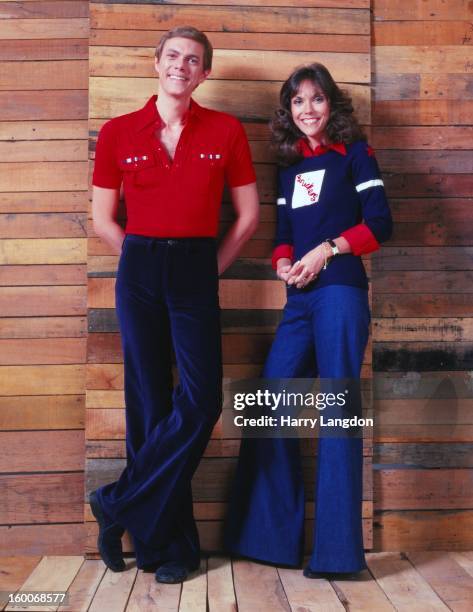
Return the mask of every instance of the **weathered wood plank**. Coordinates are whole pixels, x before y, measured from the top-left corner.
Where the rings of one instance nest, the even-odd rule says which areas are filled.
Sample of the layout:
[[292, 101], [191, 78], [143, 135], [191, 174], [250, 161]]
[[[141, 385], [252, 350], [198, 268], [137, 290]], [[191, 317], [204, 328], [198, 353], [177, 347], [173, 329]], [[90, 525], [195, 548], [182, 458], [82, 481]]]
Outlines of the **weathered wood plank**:
[[469, 293], [473, 290], [469, 285], [473, 279], [472, 273], [468, 271], [448, 271], [444, 272], [440, 271], [417, 270], [415, 271], [391, 271], [388, 278], [376, 278], [376, 291], [382, 294], [390, 293], [403, 294], [410, 292], [422, 294], [434, 294]]
[[137, 574], [137, 569], [134, 567], [123, 572], [115, 573], [108, 568], [93, 598], [88, 612], [102, 612], [107, 609], [119, 612], [124, 612]]
[[0, 475], [0, 484], [3, 494], [3, 502], [0, 508], [0, 524], [69, 523], [79, 523], [83, 517], [83, 489], [84, 477], [82, 473], [58, 474], [14, 475]]
[[376, 469], [373, 474], [374, 496], [374, 510], [394, 510], [467, 509], [472, 507], [473, 497], [473, 471], [464, 469], [437, 469], [433, 470], [425, 469], [421, 470], [413, 469]]
[[88, 166], [87, 162], [79, 161], [73, 161], [69, 162], [43, 162], [39, 164], [32, 162], [16, 163], [5, 162], [1, 164], [2, 173], [0, 175], [0, 190], [8, 192], [23, 191], [34, 191], [67, 190], [76, 191], [84, 188], [87, 180]]
[[[448, 270], [452, 271], [473, 269], [473, 247], [454, 246], [437, 248], [438, 247], [392, 247], [383, 245], [383, 247], [372, 259], [373, 276], [380, 272], [395, 271], [409, 271], [422, 270], [427, 271], [436, 270], [442, 272]], [[376, 276], [376, 284], [383, 278]], [[377, 284], [375, 289], [379, 290]]]
[[14, 550], [16, 555], [83, 555], [84, 545], [84, 526], [82, 522], [75, 524], [40, 525], [0, 526], [0, 536], [4, 549], [10, 551]]
[[[268, 608], [275, 611], [279, 611], [290, 612], [291, 607], [288, 601], [282, 585], [276, 568], [243, 560], [234, 560], [232, 564], [235, 590], [237, 600], [238, 608], [244, 610], [251, 610], [258, 609], [263, 601]], [[252, 588], [248, 589], [248, 584], [252, 584]]]
[[[277, 280], [266, 281], [262, 280], [220, 280], [219, 287], [219, 294], [221, 309], [274, 309], [278, 310], [284, 306], [286, 300], [284, 284]], [[114, 296], [115, 278], [90, 278], [88, 284], [88, 308], [114, 308]]]
[[442, 223], [430, 222], [410, 222], [406, 223], [395, 223], [393, 234], [390, 244], [394, 246], [416, 246], [420, 244], [427, 246], [447, 246], [453, 244], [457, 244], [467, 246], [471, 246], [473, 242], [470, 235], [466, 232], [464, 223], [454, 223], [443, 226]]
[[[250, 310], [224, 309], [221, 313], [221, 319], [222, 331], [225, 333], [274, 333], [282, 315], [279, 310], [258, 310], [254, 309]], [[114, 332], [119, 331], [119, 327], [115, 309], [91, 309], [88, 318], [89, 323], [88, 328], [90, 333], [101, 332]]]
[[382, 443], [374, 445], [373, 453], [373, 461], [376, 467], [392, 467], [401, 466], [427, 469], [428, 468], [473, 468], [473, 443], [434, 443], [426, 444], [404, 443]]
[[374, 13], [376, 21], [410, 20], [417, 21], [430, 21], [463, 20], [468, 17], [473, 12], [467, 0], [449, 0], [448, 4], [440, 0], [432, 0], [426, 4], [423, 0], [399, 0], [395, 3], [390, 2], [390, 0], [374, 0]]
[[437, 424], [429, 425], [424, 424], [420, 425], [404, 425], [387, 425], [380, 429], [375, 431], [374, 436], [375, 442], [392, 442], [431, 443], [447, 443], [464, 442], [468, 443], [473, 442], [473, 425], [441, 425]]
[[86, 314], [86, 289], [82, 286], [59, 286], [45, 287], [41, 286], [33, 287], [0, 287], [0, 307], [4, 316], [18, 315], [23, 316], [78, 316]]
[[10, 318], [2, 317], [0, 320], [0, 339], [27, 338], [78, 337], [86, 337], [87, 330], [85, 317], [30, 317]]
[[0, 365], [10, 365], [35, 364], [39, 365], [48, 364], [68, 364], [85, 363], [86, 359], [86, 338], [16, 338], [14, 339], [0, 339]]
[[[76, 120], [87, 119], [88, 99], [85, 90], [65, 90], [53, 91], [16, 91], [15, 100], [13, 104], [11, 93], [7, 91], [0, 91], [0, 105], [2, 109], [2, 120], [7, 121], [30, 120]], [[1, 191], [7, 191], [3, 187]], [[79, 188], [83, 188], [83, 184]]]
[[466, 60], [466, 47], [462, 45], [441, 45], [437, 42], [435, 46], [425, 45], [393, 46], [389, 45], [373, 47], [375, 65], [385, 74], [435, 74], [439, 73], [458, 74], [464, 74], [469, 72]]
[[43, 1], [33, 3], [23, 2], [12, 2], [0, 3], [0, 19], [22, 19], [26, 18], [31, 19], [57, 18], [64, 19], [88, 17], [88, 3], [84, 0], [76, 0], [72, 3], [67, 1]]
[[[225, 363], [262, 363], [266, 357], [272, 341], [272, 336], [264, 334], [252, 334], [250, 337], [242, 335], [224, 335], [222, 340], [223, 346], [223, 359]], [[120, 363], [122, 360], [122, 353], [119, 335], [110, 333], [102, 334], [97, 333], [89, 335], [88, 352], [88, 363]]]
[[[370, 8], [369, 0], [304, 0], [304, 6], [308, 7], [329, 8], [344, 8], [351, 9]], [[256, 6], [262, 6], [287, 7], [287, 0], [245, 0], [245, 6], [251, 7]], [[148, 4], [156, 4], [155, 0], [91, 0], [92, 3], [103, 4], [139, 4], [143, 5]], [[172, 0], [166, 4], [179, 5], [185, 5], [189, 4], [189, 0]], [[222, 6], [233, 6], [236, 0], [219, 0], [218, 4]], [[192, 4], [197, 5], [208, 5], [208, 0], [193, 0]]]
[[87, 160], [87, 140], [56, 141], [52, 140], [45, 141], [38, 140], [34, 141], [16, 141], [0, 142], [0, 153], [1, 159], [11, 162], [29, 162], [33, 161], [37, 162], [66, 161], [83, 161]]
[[332, 585], [340, 599], [344, 604], [345, 609], [354, 610], [361, 612], [368, 610], [384, 611], [386, 612], [396, 610], [384, 592], [369, 572], [366, 570], [357, 574], [355, 579], [351, 580], [332, 580]]
[[214, 5], [211, 12], [206, 6], [200, 7], [188, 5], [181, 7], [146, 5], [126, 5], [118, 6], [92, 3], [90, 7], [91, 29], [148, 29], [151, 22], [158, 28], [165, 23], [168, 30], [184, 23], [191, 23], [196, 27], [207, 32], [218, 31], [251, 32], [314, 33], [357, 34], [365, 35], [369, 33], [369, 9], [354, 10], [323, 8], [319, 9], [290, 7], [282, 7], [275, 10], [270, 7], [254, 6], [250, 12], [239, 6], [226, 7]]
[[124, 392], [121, 390], [93, 390], [87, 389], [86, 398], [86, 408], [125, 408], [125, 401]]
[[[44, 556], [36, 567], [27, 579], [23, 584], [19, 591], [34, 591], [45, 590], [51, 592], [58, 592], [67, 591], [72, 581], [83, 563], [83, 556]], [[59, 603], [54, 604], [35, 605], [35, 609], [46, 611], [58, 609]], [[15, 610], [16, 606], [12, 605], [6, 608], [6, 610]]]
[[[44, 239], [5, 239], [0, 244], [0, 265], [56, 264], [80, 264], [86, 262], [86, 238]], [[74, 289], [82, 301], [85, 296], [84, 288], [78, 287]], [[64, 288], [64, 293], [73, 294], [73, 288]], [[14, 294], [9, 293], [5, 290], [1, 292], [7, 297]], [[19, 288], [14, 288], [15, 296], [20, 294]], [[58, 311], [51, 305], [51, 314]], [[74, 314], [84, 314], [82, 310]], [[21, 314], [16, 311], [11, 314]], [[41, 295], [39, 287], [37, 293]], [[66, 314], [62, 311], [57, 314]]]
[[84, 386], [85, 366], [80, 364], [68, 365], [0, 366], [0, 396], [16, 396], [21, 395], [25, 396], [40, 395], [67, 394], [76, 395], [84, 393]]
[[134, 585], [126, 608], [126, 612], [152, 612], [156, 610], [164, 610], [167, 612], [178, 612], [182, 586], [181, 584], [169, 584], [157, 583], [152, 572], [146, 573], [142, 571], [138, 571]]
[[400, 126], [398, 127], [390, 127], [376, 128], [372, 129], [370, 142], [373, 147], [377, 149], [386, 149], [390, 150], [397, 149], [420, 149], [425, 150], [430, 149], [434, 150], [439, 149], [445, 150], [454, 149], [458, 150], [471, 148], [471, 141], [473, 138], [473, 127], [463, 126], [428, 127], [426, 126]]
[[[216, 81], [208, 80], [201, 85], [195, 93], [195, 98], [198, 103], [211, 108], [227, 112], [242, 119], [259, 120], [269, 120], [277, 106], [280, 87], [281, 83], [272, 81]], [[132, 79], [128, 78], [90, 77], [90, 117], [95, 118], [107, 118], [133, 111], [143, 105], [146, 100], [155, 90], [157, 86], [157, 80], [153, 78]], [[368, 87], [364, 85], [349, 85], [345, 88], [350, 92], [359, 120], [363, 123], [370, 123], [370, 92]], [[240, 96], [243, 87], [245, 91], [245, 100]]]
[[462, 552], [453, 552], [449, 553], [449, 557], [453, 559], [462, 567], [473, 577], [473, 553], [468, 551], [464, 551]]
[[[248, 80], [252, 81], [271, 80], [284, 81], [295, 66], [314, 62], [313, 51], [309, 52], [294, 51], [256, 50], [242, 48], [237, 50], [215, 49], [213, 57], [213, 66], [209, 78], [214, 79]], [[155, 78], [154, 59], [154, 48], [130, 47], [114, 47], [92, 46], [90, 50], [90, 75], [96, 77], [140, 77]], [[317, 61], [329, 66], [334, 79], [341, 83], [353, 82], [355, 73], [357, 83], [370, 83], [370, 56], [366, 53], [360, 53], [318, 52]], [[41, 89], [32, 85], [30, 89]], [[52, 84], [49, 89], [56, 89]], [[3, 80], [0, 79], [0, 88]]]
[[410, 46], [414, 42], [418, 45], [426, 46], [447, 45], [467, 45], [472, 44], [472, 34], [470, 25], [467, 19], [467, 14], [465, 10], [463, 20], [453, 21], [429, 21], [425, 20], [415, 21], [375, 21], [373, 25], [373, 46], [376, 47], [390, 45], [394, 46], [406, 45]]
[[82, 471], [84, 467], [84, 434], [80, 429], [70, 431], [48, 431], [0, 432], [0, 439], [9, 450], [0, 460], [0, 471], [9, 473], [26, 472], [61, 471]]
[[49, 39], [68, 39], [87, 38], [89, 29], [89, 20], [86, 18], [66, 18], [62, 19], [58, 18], [46, 19], [38, 18], [32, 19], [26, 18], [24, 19], [6, 19], [2, 20], [2, 39], [12, 40]]
[[433, 151], [389, 150], [380, 150], [377, 155], [380, 166], [384, 172], [397, 173], [401, 172], [414, 174], [421, 173], [444, 173], [448, 174], [463, 173], [471, 173], [473, 169], [473, 164], [470, 151]]
[[[227, 502], [211, 502], [195, 501], [193, 504], [193, 508], [194, 516], [197, 521], [223, 521], [226, 517], [228, 506]], [[363, 518], [372, 518], [373, 514], [372, 501], [370, 500], [363, 501], [362, 514]], [[87, 522], [96, 522], [88, 503], [84, 503], [84, 520]], [[306, 516], [314, 517], [314, 502], [308, 501], [305, 505]]]
[[463, 341], [467, 342], [473, 340], [473, 318], [412, 318], [384, 319], [380, 318], [373, 320], [373, 335], [374, 341], [384, 342], [388, 341], [393, 342], [400, 341], [409, 342], [419, 342], [426, 341], [437, 342], [441, 341], [448, 342]]
[[0, 79], [0, 90], [12, 92], [18, 90], [79, 90], [87, 89], [88, 75], [88, 62], [83, 60], [43, 60], [41, 61], [23, 61], [21, 65], [21, 81], [18, 77], [19, 65], [17, 61], [3, 61]]
[[[213, 552], [222, 550], [223, 544], [223, 521], [197, 521], [196, 525], [198, 530], [202, 550]], [[97, 553], [96, 543], [97, 539], [97, 526], [95, 522], [84, 523], [86, 534], [86, 543], [85, 547], [86, 553]], [[363, 525], [365, 548], [372, 548], [372, 519], [363, 519]], [[313, 521], [306, 521], [305, 528], [306, 553], [310, 553], [311, 542], [313, 541]], [[126, 532], [122, 540], [124, 552], [133, 552], [133, 547], [129, 536]]]
[[26, 140], [30, 142], [37, 140], [87, 140], [88, 133], [87, 122], [79, 120], [63, 121], [56, 121], [4, 121], [0, 122], [0, 140], [9, 142]]
[[375, 399], [409, 399], [416, 400], [428, 398], [445, 399], [470, 399], [473, 389], [473, 385], [468, 373], [451, 370], [447, 368], [442, 371], [433, 371], [421, 373], [414, 371], [403, 374], [386, 372], [377, 376], [373, 383]]
[[87, 271], [85, 265], [5, 265], [0, 268], [0, 286], [49, 286], [85, 285], [87, 280]]
[[457, 293], [428, 295], [424, 294], [407, 294], [394, 293], [386, 294], [374, 295], [372, 311], [375, 317], [413, 317], [420, 314], [426, 317], [447, 317], [451, 316], [460, 317], [467, 317], [473, 310], [473, 294], [461, 294]]
[[198, 612], [207, 607], [207, 559], [201, 559], [200, 568], [187, 579], [182, 585], [181, 596], [179, 604], [179, 610], [183, 612]]
[[24, 582], [37, 565], [42, 558], [39, 556], [15, 556], [10, 557], [6, 556], [0, 556], [0, 588], [3, 592], [0, 596], [0, 606], [2, 610], [8, 602], [8, 594], [17, 590]]
[[[74, 191], [72, 192], [34, 192], [0, 193], [0, 211], [3, 213], [58, 212], [85, 212], [87, 209], [87, 191]], [[29, 137], [25, 136], [26, 140]]]
[[410, 552], [406, 555], [417, 571], [430, 585], [450, 610], [459, 611], [470, 609], [473, 599], [473, 577], [466, 571], [451, 557], [438, 552]]
[[468, 125], [473, 111], [473, 100], [466, 99], [462, 100], [433, 100], [428, 99], [424, 100], [375, 100], [373, 104], [372, 121], [373, 126], [420, 125]]
[[[377, 398], [374, 401], [377, 419], [377, 423], [381, 426], [387, 425], [452, 424], [467, 424], [473, 424], [473, 404], [470, 397], [461, 398], [455, 397], [447, 398], [442, 396], [441, 389], [432, 386], [431, 390], [425, 394], [425, 398], [389, 398], [385, 399]], [[454, 387], [451, 395], [455, 395]]]
[[59, 605], [58, 612], [87, 612], [92, 599], [106, 571], [106, 565], [100, 560], [85, 560], [76, 576], [68, 589], [68, 603]]
[[[327, 610], [334, 611], [346, 609], [340, 601], [330, 582], [322, 578], [309, 581], [304, 577], [299, 569], [294, 569], [278, 568], [277, 571], [291, 610], [300, 610], [309, 609], [317, 612], [321, 612]], [[257, 605], [257, 601], [253, 602]]]
[[468, 74], [463, 75], [459, 74], [446, 74], [440, 73], [436, 74], [420, 75], [420, 97], [423, 99], [435, 99], [456, 100], [469, 99], [473, 98], [473, 90], [471, 86], [471, 76]]
[[213, 556], [208, 559], [207, 579], [208, 587], [207, 585], [208, 608], [209, 612], [235, 612], [237, 609], [236, 604], [236, 600], [233, 583], [233, 578], [231, 560], [223, 557], [215, 557]]
[[405, 610], [412, 609], [413, 597], [420, 609], [447, 611], [448, 609], [429, 584], [416, 571], [402, 553], [370, 553], [367, 559], [368, 567], [396, 610]]
[[88, 57], [88, 49], [87, 38], [78, 38], [24, 40], [20, 39], [14, 40], [2, 40], [2, 45], [0, 49], [0, 60], [3, 62], [8, 61], [47, 60], [86, 60]]
[[[226, 501], [233, 478], [237, 463], [237, 457], [228, 457], [224, 458], [206, 458], [202, 459], [192, 480], [192, 486], [195, 501]], [[126, 461], [121, 459], [89, 459], [86, 464], [86, 494], [107, 483], [117, 480], [126, 465]], [[303, 477], [307, 500], [314, 500], [313, 490], [315, 462], [313, 457], [303, 457], [302, 461], [303, 469]], [[365, 488], [364, 499], [371, 499], [371, 457], [364, 457], [363, 478]]]
[[374, 522], [374, 544], [375, 550], [407, 550], [411, 551], [440, 550], [471, 550], [473, 546], [473, 510], [444, 511], [426, 510], [424, 511], [404, 511], [376, 512]]
[[[49, 430], [83, 429], [85, 425], [85, 395], [58, 395], [6, 397], [0, 397], [0, 430], [6, 431]], [[16, 439], [21, 439], [21, 434], [15, 433]]]
[[11, 213], [6, 215], [0, 215], [0, 238], [14, 239], [29, 238], [45, 238], [86, 237], [86, 225], [87, 221], [85, 213], [26, 213], [20, 214]]
[[466, 175], [419, 174], [411, 175], [402, 173], [397, 175], [384, 175], [385, 182], [388, 194], [393, 197], [470, 197], [473, 189], [473, 177]]
[[471, 80], [468, 75], [456, 74], [449, 75], [445, 74], [385, 74], [381, 72], [376, 72], [373, 77], [374, 93], [374, 98], [377, 102], [393, 100], [434, 100], [438, 101], [445, 100], [463, 100], [472, 98]]
[[[366, 35], [332, 34], [310, 34], [305, 33], [289, 34], [282, 33], [228, 32], [212, 32], [209, 36], [214, 49], [245, 49], [291, 51], [313, 51], [365, 53], [370, 51], [370, 37]], [[90, 46], [155, 47], [158, 41], [166, 30], [144, 30], [116, 29], [112, 30], [94, 29], [90, 31]]]

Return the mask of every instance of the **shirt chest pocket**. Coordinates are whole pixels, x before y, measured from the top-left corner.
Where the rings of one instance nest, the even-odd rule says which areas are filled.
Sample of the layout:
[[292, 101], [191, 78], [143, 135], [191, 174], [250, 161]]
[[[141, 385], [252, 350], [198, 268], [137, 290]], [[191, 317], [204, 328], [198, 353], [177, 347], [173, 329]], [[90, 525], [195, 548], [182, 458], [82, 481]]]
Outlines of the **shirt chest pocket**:
[[197, 151], [192, 156], [193, 183], [196, 190], [207, 190], [217, 187], [224, 182], [224, 163], [223, 154], [216, 152], [210, 153]]
[[150, 187], [159, 183], [160, 179], [161, 170], [159, 162], [153, 153], [147, 152], [120, 157], [119, 164], [124, 173], [124, 183], [125, 187], [145, 188]]

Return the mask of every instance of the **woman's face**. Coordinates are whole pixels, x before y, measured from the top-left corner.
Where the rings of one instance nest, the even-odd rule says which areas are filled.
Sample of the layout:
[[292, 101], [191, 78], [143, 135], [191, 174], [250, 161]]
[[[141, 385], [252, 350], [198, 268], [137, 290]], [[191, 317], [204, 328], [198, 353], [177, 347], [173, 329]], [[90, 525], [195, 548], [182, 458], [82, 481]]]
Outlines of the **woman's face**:
[[291, 112], [294, 123], [297, 127], [307, 138], [312, 149], [324, 141], [325, 131], [330, 115], [330, 106], [329, 101], [318, 85], [308, 80], [301, 81], [301, 83], [297, 92], [291, 100]]

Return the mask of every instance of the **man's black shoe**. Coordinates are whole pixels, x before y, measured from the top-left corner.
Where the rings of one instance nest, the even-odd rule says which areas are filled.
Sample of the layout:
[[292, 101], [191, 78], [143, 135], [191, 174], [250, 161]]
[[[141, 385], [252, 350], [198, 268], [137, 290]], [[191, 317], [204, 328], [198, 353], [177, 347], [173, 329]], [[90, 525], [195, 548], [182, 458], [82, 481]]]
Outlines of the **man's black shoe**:
[[200, 564], [198, 563], [190, 567], [183, 563], [176, 561], [170, 561], [161, 565], [155, 572], [155, 578], [157, 582], [171, 584], [183, 582], [193, 571], [197, 570]]
[[107, 567], [115, 572], [125, 571], [126, 567], [123, 557], [121, 538], [124, 532], [124, 528], [107, 517], [102, 509], [95, 491], [89, 495], [89, 501], [92, 512], [98, 523], [99, 531], [97, 542], [98, 549], [102, 559]]
[[347, 573], [349, 572], [322, 572], [314, 571], [308, 566], [306, 566], [303, 571], [303, 575], [307, 578], [312, 579], [316, 579], [339, 580], [346, 580], [353, 579], [359, 577], [359, 572]]

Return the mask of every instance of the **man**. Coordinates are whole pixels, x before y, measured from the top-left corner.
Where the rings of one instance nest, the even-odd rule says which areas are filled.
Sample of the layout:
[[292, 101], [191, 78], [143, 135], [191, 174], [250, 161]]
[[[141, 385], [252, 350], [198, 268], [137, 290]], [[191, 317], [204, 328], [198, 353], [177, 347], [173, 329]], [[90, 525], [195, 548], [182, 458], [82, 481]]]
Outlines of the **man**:
[[[225, 270], [254, 231], [258, 221], [258, 196], [248, 143], [241, 124], [231, 116], [204, 108], [191, 99], [192, 92], [210, 73], [213, 50], [205, 34], [191, 27], [178, 27], [165, 34], [156, 49], [155, 67], [159, 77], [159, 96], [153, 96], [141, 110], [113, 119], [104, 125], [98, 138], [93, 183], [93, 206], [94, 230], [121, 255], [116, 280], [116, 304], [124, 353], [127, 438], [127, 466], [118, 480], [91, 493], [90, 504], [99, 524], [98, 547], [105, 564], [115, 572], [125, 569], [120, 538], [126, 528], [133, 536], [138, 568], [156, 570], [157, 582], [179, 582], [200, 565], [199, 541], [192, 510], [191, 480], [221, 410], [221, 345], [218, 297], [218, 274]], [[216, 251], [219, 209], [224, 182], [229, 186], [236, 219]], [[116, 214], [122, 182], [127, 210], [126, 233], [117, 222]], [[174, 349], [180, 383], [172, 390], [171, 351]]]

